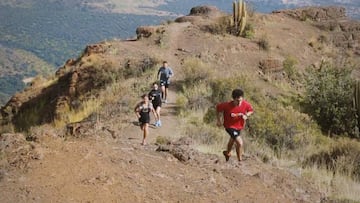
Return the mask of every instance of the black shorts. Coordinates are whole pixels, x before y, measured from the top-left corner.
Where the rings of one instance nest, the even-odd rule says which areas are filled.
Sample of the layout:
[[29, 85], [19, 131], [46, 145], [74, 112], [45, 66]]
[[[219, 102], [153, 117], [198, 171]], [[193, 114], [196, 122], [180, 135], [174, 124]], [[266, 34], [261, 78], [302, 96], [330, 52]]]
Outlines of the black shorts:
[[232, 137], [230, 138], [236, 139], [236, 137], [240, 136], [241, 132], [241, 130], [239, 130], [232, 128], [227, 128], [225, 129], [227, 133]]
[[141, 117], [139, 118], [139, 122], [141, 126], [147, 123], [150, 123], [150, 117], [146, 116], [145, 117]]
[[161, 101], [159, 102], [154, 102], [152, 103], [155, 110], [158, 108], [156, 107], [161, 107], [162, 106], [162, 102]]
[[160, 86], [165, 86], [165, 88], [168, 88], [170, 83], [170, 81], [168, 80], [160, 80]]

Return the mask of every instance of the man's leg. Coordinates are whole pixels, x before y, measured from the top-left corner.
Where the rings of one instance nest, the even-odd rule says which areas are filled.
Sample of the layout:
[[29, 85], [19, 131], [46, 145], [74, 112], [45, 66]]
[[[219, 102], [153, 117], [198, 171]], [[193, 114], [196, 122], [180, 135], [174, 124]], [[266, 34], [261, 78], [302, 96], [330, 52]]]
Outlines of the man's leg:
[[165, 95], [165, 91], [166, 89], [164, 85], [161, 85], [161, 99], [164, 100]]
[[168, 87], [165, 87], [165, 98], [163, 99], [167, 100], [168, 91]]
[[238, 161], [242, 161], [242, 151], [243, 141], [241, 137], [242, 136], [237, 136], [235, 140], [235, 144], [236, 150]]
[[227, 146], [227, 152], [229, 156], [230, 156], [232, 149], [233, 145], [235, 141], [233, 138], [229, 138], [229, 140]]

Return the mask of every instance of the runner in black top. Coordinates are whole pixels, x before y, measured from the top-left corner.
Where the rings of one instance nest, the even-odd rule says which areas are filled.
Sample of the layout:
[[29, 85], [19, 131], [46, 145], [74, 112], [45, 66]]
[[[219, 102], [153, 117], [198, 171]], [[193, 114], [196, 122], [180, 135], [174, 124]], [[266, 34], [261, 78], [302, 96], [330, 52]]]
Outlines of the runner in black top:
[[155, 123], [155, 126], [160, 127], [161, 125], [160, 114], [162, 102], [161, 99], [161, 90], [159, 90], [158, 85], [155, 81], [153, 84], [153, 88], [152, 89], [149, 93], [149, 99], [151, 100], [156, 113], [157, 119]]
[[143, 131], [143, 138], [142, 145], [146, 145], [146, 141], [145, 140], [148, 134], [148, 129], [150, 121], [150, 112], [154, 112], [152, 113], [154, 114], [156, 121], [157, 119], [156, 113], [153, 107], [152, 103], [149, 102], [149, 98], [147, 94], [143, 94], [142, 97], [143, 101], [139, 102], [136, 106], [135, 108], [135, 112], [139, 120], [141, 130]]

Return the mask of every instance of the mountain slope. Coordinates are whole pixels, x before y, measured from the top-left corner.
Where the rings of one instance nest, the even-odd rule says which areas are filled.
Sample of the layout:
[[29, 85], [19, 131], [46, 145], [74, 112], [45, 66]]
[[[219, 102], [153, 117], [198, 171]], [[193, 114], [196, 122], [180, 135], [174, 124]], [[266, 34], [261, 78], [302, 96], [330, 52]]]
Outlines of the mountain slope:
[[[310, 41], [326, 34], [331, 40], [331, 33], [320, 29], [311, 23], [297, 20], [282, 12], [273, 14], [256, 14], [251, 22], [255, 25], [256, 31], [253, 39], [247, 39], [226, 34], [212, 34], [223, 14], [212, 7], [200, 7], [200, 12], [175, 20], [178, 22], [156, 26], [144, 26], [137, 29], [138, 40], [118, 40], [103, 42], [87, 46], [80, 58], [68, 60], [57, 72], [52, 81], [34, 83], [24, 91], [14, 96], [1, 110], [2, 129], [11, 123], [18, 132], [26, 131], [26, 134], [2, 133], [0, 137], [1, 156], [0, 185], [0, 202], [36, 202], [51, 201], [68, 202], [72, 201], [107, 202], [175, 202], [319, 202], [329, 197], [319, 187], [303, 177], [300, 169], [289, 170], [267, 163], [262, 163], [257, 156], [246, 153], [246, 160], [240, 164], [233, 159], [226, 163], [219, 150], [211, 154], [200, 153], [194, 140], [185, 136], [186, 117], [178, 113], [179, 105], [179, 92], [185, 80], [186, 61], [199, 60], [211, 70], [217, 79], [226, 79], [240, 72], [267, 98], [275, 98], [281, 95], [291, 94], [302, 87], [298, 84], [293, 84], [284, 76], [281, 64], [290, 54], [300, 62], [296, 69], [300, 73], [307, 67], [314, 65], [327, 53], [326, 58], [342, 52], [343, 47], [338, 47], [331, 43], [322, 44], [315, 40], [321, 48], [309, 45]], [[162, 112], [163, 128], [151, 128], [147, 146], [141, 146], [141, 133], [132, 110], [140, 95], [147, 92], [151, 83], [155, 80], [157, 69], [163, 60], [167, 60], [175, 73], [170, 94], [170, 104], [165, 104]], [[93, 107], [91, 114], [79, 120], [72, 119], [73, 111], [84, 111], [89, 107]], [[270, 45], [267, 51], [259, 47], [259, 41], [265, 38]], [[225, 133], [222, 129], [223, 140], [219, 140], [219, 145], [224, 146], [227, 138]], [[58, 120], [66, 121], [63, 127], [55, 128]], [[356, 49], [348, 49], [348, 54], [356, 54]], [[247, 144], [253, 141], [245, 136]], [[282, 88], [282, 84], [288, 84], [287, 88]], [[263, 62], [273, 62], [266, 66]]]

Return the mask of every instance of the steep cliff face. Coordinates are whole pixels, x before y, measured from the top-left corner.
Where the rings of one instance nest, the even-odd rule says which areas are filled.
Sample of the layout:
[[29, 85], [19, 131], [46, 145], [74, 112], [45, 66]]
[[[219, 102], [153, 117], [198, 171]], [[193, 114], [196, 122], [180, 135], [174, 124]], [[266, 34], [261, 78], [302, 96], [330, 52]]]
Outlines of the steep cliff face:
[[35, 79], [24, 91], [13, 96], [1, 110], [2, 124], [12, 123], [18, 131], [27, 130], [32, 126], [53, 122], [57, 118], [61, 117], [70, 108], [76, 108], [72, 105], [79, 102], [77, 101], [91, 91], [97, 91], [108, 83], [109, 79], [104, 76], [107, 71], [112, 71], [107, 68], [111, 65], [111, 61], [105, 61], [100, 55], [105, 53], [109, 45], [101, 44], [90, 45], [86, 47], [82, 56], [76, 60], [72, 59], [68, 60], [65, 65], [59, 68], [55, 76], [48, 80], [40, 79]]

